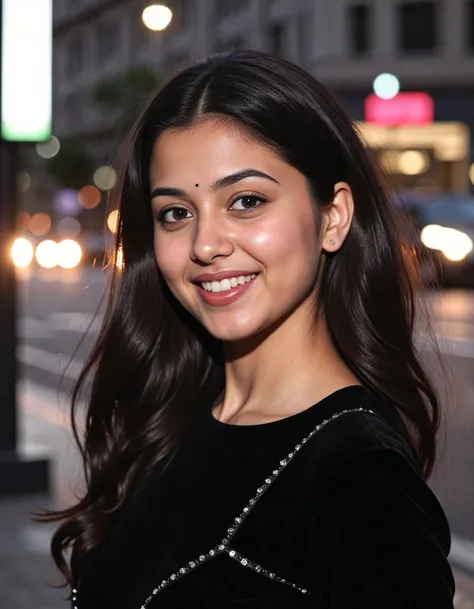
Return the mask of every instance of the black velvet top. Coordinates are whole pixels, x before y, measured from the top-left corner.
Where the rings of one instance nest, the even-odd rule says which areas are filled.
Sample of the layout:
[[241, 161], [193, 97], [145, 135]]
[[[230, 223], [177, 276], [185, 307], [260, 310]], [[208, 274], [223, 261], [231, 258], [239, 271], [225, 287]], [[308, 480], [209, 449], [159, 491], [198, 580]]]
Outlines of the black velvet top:
[[103, 545], [87, 565], [72, 603], [79, 609], [240, 609], [453, 609], [454, 583], [447, 557], [450, 547], [450, 531], [442, 508], [420, 474], [409, 445], [402, 434], [396, 409], [362, 387], [354, 386], [340, 390], [299, 414], [271, 423], [245, 426], [220, 423], [209, 408], [197, 414], [179, 451], [164, 473], [157, 472], [123, 508]]

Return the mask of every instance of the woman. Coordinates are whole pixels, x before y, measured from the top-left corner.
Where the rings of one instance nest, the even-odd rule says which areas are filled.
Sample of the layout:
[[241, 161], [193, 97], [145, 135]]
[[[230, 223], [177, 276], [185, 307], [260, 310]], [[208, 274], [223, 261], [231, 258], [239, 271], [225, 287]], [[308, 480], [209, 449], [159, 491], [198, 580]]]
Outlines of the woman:
[[[50, 516], [63, 521], [53, 538], [53, 555], [72, 588], [73, 606], [80, 609], [199, 608], [291, 608], [352, 609], [453, 608], [454, 583], [447, 559], [451, 539], [445, 515], [426, 483], [434, 462], [440, 406], [414, 347], [415, 279], [396, 210], [392, 207], [350, 121], [324, 87], [298, 66], [262, 53], [243, 51], [204, 59], [176, 76], [153, 97], [134, 127], [125, 150], [118, 195], [119, 221], [116, 255], [123, 251], [124, 269], [115, 268], [103, 330], [73, 396], [75, 403], [87, 377], [93, 373], [83, 447], [87, 489], [76, 506]], [[71, 546], [70, 570], [63, 556]]]

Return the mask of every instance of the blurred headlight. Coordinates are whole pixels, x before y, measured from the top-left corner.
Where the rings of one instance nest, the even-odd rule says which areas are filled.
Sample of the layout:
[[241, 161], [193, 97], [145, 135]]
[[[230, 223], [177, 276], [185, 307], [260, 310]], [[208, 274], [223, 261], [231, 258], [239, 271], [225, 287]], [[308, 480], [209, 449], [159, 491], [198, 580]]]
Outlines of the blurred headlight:
[[462, 261], [473, 249], [473, 241], [467, 234], [461, 231], [454, 229], [437, 225], [429, 225], [424, 227], [421, 233], [421, 239], [424, 245], [430, 248], [442, 251], [446, 258], [452, 261]]
[[36, 259], [39, 265], [45, 268], [52, 268], [58, 265], [58, 245], [55, 241], [49, 240], [45, 240], [38, 244], [35, 253]]
[[69, 269], [76, 267], [80, 263], [82, 256], [82, 250], [79, 244], [75, 241], [71, 239], [67, 239], [62, 241], [57, 245], [58, 259], [58, 263], [61, 267]]
[[12, 248], [12, 256], [13, 262], [16, 267], [20, 267], [24, 268], [29, 266], [33, 260], [34, 252], [32, 244], [28, 240], [24, 238], [17, 238], [14, 242]]

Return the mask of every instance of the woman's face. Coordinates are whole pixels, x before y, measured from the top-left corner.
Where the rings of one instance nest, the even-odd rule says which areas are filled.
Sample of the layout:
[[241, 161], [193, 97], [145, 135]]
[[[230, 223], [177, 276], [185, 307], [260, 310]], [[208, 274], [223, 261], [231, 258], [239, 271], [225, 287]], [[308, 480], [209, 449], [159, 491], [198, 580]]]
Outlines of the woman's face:
[[173, 295], [214, 337], [227, 341], [237, 341], [253, 336], [292, 314], [304, 305], [310, 308], [314, 301], [316, 278], [321, 252], [315, 224], [314, 205], [309, 194], [306, 179], [300, 172], [280, 159], [265, 147], [243, 135], [238, 129], [213, 119], [184, 130], [169, 130], [160, 136], [154, 146], [150, 170], [150, 180], [155, 227], [155, 251], [157, 263]]

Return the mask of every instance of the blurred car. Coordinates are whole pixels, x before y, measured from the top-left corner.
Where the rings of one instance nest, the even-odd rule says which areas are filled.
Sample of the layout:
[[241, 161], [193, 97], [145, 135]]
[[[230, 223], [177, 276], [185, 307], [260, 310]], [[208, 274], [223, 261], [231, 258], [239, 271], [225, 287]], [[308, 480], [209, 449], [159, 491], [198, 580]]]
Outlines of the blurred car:
[[101, 268], [107, 261], [106, 252], [112, 250], [114, 237], [110, 235], [91, 233], [84, 233], [75, 239], [63, 239], [53, 234], [46, 237], [38, 237], [30, 234], [18, 235], [12, 246], [12, 256], [15, 266], [25, 268], [30, 266], [35, 267], [54, 268], [59, 266], [65, 269], [71, 269], [81, 266], [90, 266]]
[[[439, 194], [423, 195], [415, 193], [405, 192], [397, 195], [397, 200], [410, 214], [417, 232], [416, 247], [421, 247], [422, 270], [426, 283], [437, 282], [440, 286], [451, 287], [474, 287], [474, 197], [448, 194]], [[433, 265], [428, 264], [428, 257], [432, 259]], [[430, 256], [424, 256], [428, 252]]]

